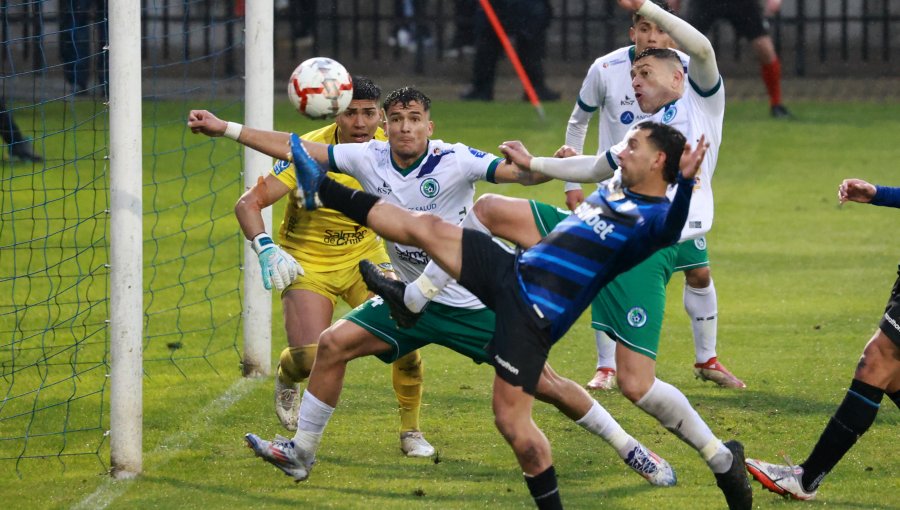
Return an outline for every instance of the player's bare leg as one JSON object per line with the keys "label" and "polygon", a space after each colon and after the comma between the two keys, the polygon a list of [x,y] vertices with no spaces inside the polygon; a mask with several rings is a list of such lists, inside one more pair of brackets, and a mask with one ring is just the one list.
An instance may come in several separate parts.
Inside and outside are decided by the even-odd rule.
{"label": "player's bare leg", "polygon": [[310,373],[315,359],[319,335],[330,325],[333,312],[333,305],[329,299],[317,293],[303,289],[291,289],[284,292],[282,299],[284,323],[289,345],[281,353],[275,377],[275,404],[276,414],[284,427],[291,431],[296,430],[296,422],[299,405],[299,385],[306,380]]}
{"label": "player's bare leg", "polygon": [[528,200],[488,193],[483,195],[475,202],[473,210],[480,222],[487,228],[491,235],[505,239],[525,248],[529,248],[541,240],[541,236],[534,222],[530,204]]}
{"label": "player's bare leg", "polygon": [[520,387],[514,386],[495,375],[492,405],[495,417],[495,425],[513,450],[525,477],[526,484],[533,498],[540,508],[562,508],[555,471],[553,467],[550,443],[532,419],[532,409],[534,398]]}
{"label": "player's bare leg", "polygon": [[752,493],[744,466],[743,447],[738,441],[723,442],[717,438],[679,390],[655,377],[655,360],[631,350],[619,343],[617,347],[618,384],[623,394],[640,408],[655,418],[667,429],[698,452],[713,472],[730,508],[748,509],[752,507]]}

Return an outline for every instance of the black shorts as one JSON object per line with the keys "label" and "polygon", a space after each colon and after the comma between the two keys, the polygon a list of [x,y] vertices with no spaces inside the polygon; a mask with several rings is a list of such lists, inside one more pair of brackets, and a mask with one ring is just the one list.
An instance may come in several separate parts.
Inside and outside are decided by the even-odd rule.
{"label": "black shorts", "polygon": [[893,286],[890,297],[888,301],[883,315],[879,325],[881,331],[895,343],[900,348],[900,265],[898,265],[898,277]]}
{"label": "black shorts", "polygon": [[462,261],[459,282],[496,313],[495,332],[487,348],[488,355],[497,375],[510,384],[521,387],[526,392],[533,395],[551,346],[550,322],[537,316],[522,296],[516,273],[516,257],[508,248],[484,233],[469,229],[464,229],[462,241]]}
{"label": "black shorts", "polygon": [[738,35],[751,41],[768,33],[768,23],[763,17],[762,7],[759,0],[691,0],[688,7],[686,20],[700,31],[706,33],[716,20],[724,18],[729,21]]}

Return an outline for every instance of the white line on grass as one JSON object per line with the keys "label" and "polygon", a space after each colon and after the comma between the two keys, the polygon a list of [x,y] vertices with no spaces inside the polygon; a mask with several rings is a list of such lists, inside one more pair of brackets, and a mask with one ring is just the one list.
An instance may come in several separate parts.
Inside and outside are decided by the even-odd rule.
{"label": "white line on grass", "polygon": [[[240,378],[219,397],[208,404],[196,414],[197,418],[189,427],[171,435],[153,450],[151,455],[166,452],[161,461],[152,464],[153,469],[157,469],[165,464],[182,449],[190,444],[197,436],[208,428],[209,421],[222,415],[226,412],[265,379],[252,379]],[[115,480],[109,475],[95,491],[72,508],[78,510],[100,510],[104,509],[126,492],[135,479]]]}

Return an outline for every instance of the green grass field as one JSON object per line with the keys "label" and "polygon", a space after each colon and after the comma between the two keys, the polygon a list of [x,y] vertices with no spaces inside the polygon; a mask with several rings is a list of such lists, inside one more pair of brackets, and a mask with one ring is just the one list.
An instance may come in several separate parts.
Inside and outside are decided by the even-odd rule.
{"label": "green grass field", "polygon": [[[791,104],[798,121],[772,122],[763,103],[730,103],[727,110],[723,144],[715,180],[717,212],[709,246],[719,301],[719,356],[749,387],[744,391],[722,390],[692,378],[693,349],[690,327],[682,307],[682,282],[678,274],[672,279],[657,375],[680,388],[721,438],[740,438],[749,456],[778,461],[783,453],[802,462],[848,387],[859,353],[875,328],[894,279],[898,260],[895,210],[853,204],[837,207],[836,188],[842,178],[851,176],[898,186],[900,104]],[[422,427],[440,454],[433,460],[403,458],[398,448],[397,421],[389,367],[372,358],[350,364],[341,402],[329,425],[310,480],[298,485],[245,449],[241,436],[250,430],[267,438],[282,432],[272,410],[271,380],[240,380],[234,327],[228,323],[219,338],[188,334],[178,339],[192,355],[178,362],[152,362],[144,380],[144,473],[135,481],[112,481],[94,455],[0,461],[0,498],[20,508],[486,508],[530,508],[532,504],[511,451],[493,426],[490,402],[492,371],[441,347],[425,348],[426,377]],[[625,467],[611,449],[546,405],[536,404],[534,418],[551,441],[563,499],[568,508],[723,509],[724,502],[712,476],[698,455],[617,393],[596,396],[630,432],[672,463],[678,474],[677,487],[655,490]],[[173,194],[206,202],[203,208],[227,213],[242,188],[235,180],[240,163],[226,142],[213,148],[183,131],[184,104],[158,104],[150,107],[162,125],[148,137],[145,151],[160,153],[153,166],[154,180],[166,185],[144,202],[164,209]],[[900,412],[886,398],[876,423],[823,484],[817,502],[787,502],[753,484],[756,508],[899,508]],[[493,151],[502,140],[522,139],[535,154],[551,154],[562,142],[570,104],[548,104],[548,119],[541,123],[525,103],[468,104],[438,101],[433,107],[435,137]],[[193,253],[214,238],[222,245],[216,260],[203,262],[225,274],[226,283],[209,283],[205,292],[162,289],[154,304],[206,303],[208,295],[225,294],[214,306],[217,313],[241,313],[234,287],[238,248],[235,232],[219,225],[192,246],[179,238],[144,248],[166,262],[176,253]],[[559,372],[582,383],[592,376],[595,358],[593,335],[585,316],[553,350],[550,361]],[[550,183],[535,188],[483,185],[478,189],[563,204],[562,184]],[[212,197],[193,195],[181,178],[182,169],[201,169],[213,164],[225,164],[223,171],[198,177],[218,192]],[[205,308],[160,317],[186,330],[213,312]],[[179,231],[185,219],[164,214],[145,220],[145,230]],[[190,272],[182,265],[155,270],[155,278],[171,287]],[[277,127],[302,132],[315,124],[298,120],[283,106]],[[275,302],[273,354],[283,346],[279,305]],[[99,454],[108,465],[108,442],[100,441]],[[165,349],[148,340],[148,348],[164,359]],[[24,433],[0,425],[3,436]],[[191,150],[165,153],[168,146]],[[596,133],[587,136],[594,150]]]}

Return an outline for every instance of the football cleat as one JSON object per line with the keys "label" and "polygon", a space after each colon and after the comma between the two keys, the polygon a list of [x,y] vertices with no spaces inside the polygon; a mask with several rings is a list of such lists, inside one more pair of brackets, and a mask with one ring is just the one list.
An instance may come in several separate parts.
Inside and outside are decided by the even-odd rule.
{"label": "football cleat", "polygon": [[298,188],[294,192],[297,204],[309,211],[315,210],[322,205],[318,197],[317,191],[326,174],[319,165],[308,153],[303,145],[301,139],[294,132],[290,136],[290,146],[293,165]]}
{"label": "football cleat", "polygon": [[805,490],[802,483],[803,468],[799,466],[773,464],[754,459],[746,459],[747,471],[768,490],[777,494],[799,500],[810,500],[815,498],[817,490],[809,491]]}
{"label": "football cleat", "polygon": [[409,431],[400,434],[400,448],[407,457],[432,457],[435,453],[435,449],[424,437],[422,433],[418,431]]}
{"label": "football cleat", "polygon": [[297,482],[306,480],[315,461],[314,454],[303,451],[293,441],[279,435],[272,442],[264,440],[252,433],[248,433],[244,436],[248,447],[252,449],[257,456],[278,468]]}
{"label": "football cleat", "polygon": [[297,429],[298,416],[300,400],[298,397],[298,384],[284,384],[277,374],[275,377],[275,390],[274,395],[275,411],[278,418],[281,423],[287,430],[294,431]]}
{"label": "football cleat", "polygon": [[694,368],[695,377],[705,381],[712,381],[724,388],[731,388],[742,389],[746,388],[746,384],[735,376],[714,356],[704,363],[695,363]]}
{"label": "football cleat", "polygon": [[391,316],[398,326],[402,328],[410,328],[414,327],[422,313],[413,312],[407,308],[404,302],[404,295],[406,284],[398,280],[387,278],[381,270],[375,264],[368,260],[360,260],[359,265],[360,273],[368,288],[383,299],[388,305]]}
{"label": "football cleat", "polygon": [[676,485],[677,481],[675,472],[669,463],[647,448],[640,444],[628,453],[624,461],[628,466],[644,478],[652,485],[662,487],[668,487]]}
{"label": "football cleat", "polygon": [[717,484],[724,494],[729,510],[748,510],[752,509],[752,489],[744,465],[745,460],[744,456],[743,445],[739,442],[735,440],[731,440],[724,443],[725,447],[731,451],[733,456],[732,464],[728,471],[721,473],[715,473]]}
{"label": "football cleat", "polygon": [[604,367],[597,368],[597,370],[593,378],[589,382],[585,384],[585,387],[590,390],[610,390],[616,387],[616,371],[614,368]]}

